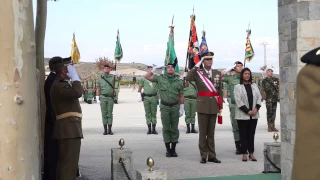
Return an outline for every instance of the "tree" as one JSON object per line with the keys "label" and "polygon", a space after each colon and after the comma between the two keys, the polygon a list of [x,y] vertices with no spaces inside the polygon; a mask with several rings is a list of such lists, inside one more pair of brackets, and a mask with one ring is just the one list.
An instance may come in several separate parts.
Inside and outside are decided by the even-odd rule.
{"label": "tree", "polygon": [[35,38],[33,18],[32,0],[17,1],[7,0],[1,0],[0,13],[1,24],[0,29],[0,82],[1,86],[0,93],[0,115],[1,113],[0,123],[0,179],[40,179],[40,168],[39,164],[40,160],[39,145],[39,118],[37,113],[38,107],[37,101],[36,66]]}

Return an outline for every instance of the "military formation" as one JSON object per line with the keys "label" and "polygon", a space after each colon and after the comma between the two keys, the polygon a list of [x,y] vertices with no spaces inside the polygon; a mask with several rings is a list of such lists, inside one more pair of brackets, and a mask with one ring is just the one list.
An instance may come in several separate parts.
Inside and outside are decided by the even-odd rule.
{"label": "military formation", "polygon": [[[241,154],[240,149],[239,129],[235,117],[235,111],[236,107],[234,93],[234,86],[240,83],[240,74],[244,65],[237,60],[231,69],[221,72],[217,70],[211,69],[213,53],[209,52],[202,55],[200,60],[189,72],[185,72],[180,79],[175,73],[176,63],[168,63],[165,67],[165,74],[156,75],[152,66],[148,66],[146,75],[139,80],[138,101],[143,103],[148,135],[152,134],[157,135],[157,110],[159,105],[161,115],[162,133],[166,157],[178,157],[177,148],[180,133],[178,128],[180,116],[185,115],[186,133],[198,133],[196,129],[196,113],[198,118],[199,132],[199,141],[200,163],[214,162],[221,163],[216,154],[214,136],[216,123],[222,123],[222,114],[223,102],[228,103],[233,134],[235,144],[236,154]],[[78,165],[82,135],[82,113],[78,98],[83,97],[86,103],[91,104],[95,101],[100,105],[103,129],[103,135],[113,135],[112,127],[113,123],[113,110],[114,104],[118,103],[118,99],[121,78],[116,71],[110,75],[111,67],[104,64],[101,77],[88,77],[81,81],[73,65],[70,65],[69,59],[54,57],[51,62],[52,74],[46,79],[46,85],[47,111],[46,137],[51,139],[45,140],[45,174],[54,174],[61,179],[72,179],[79,174]],[[262,97],[266,101],[268,132],[278,132],[274,125],[277,105],[279,101],[279,80],[273,76],[273,70],[268,68],[266,79],[254,79],[261,91]],[[62,167],[71,167],[68,171]],[[202,63],[204,68],[199,69]],[[49,159],[48,153],[52,154]]]}

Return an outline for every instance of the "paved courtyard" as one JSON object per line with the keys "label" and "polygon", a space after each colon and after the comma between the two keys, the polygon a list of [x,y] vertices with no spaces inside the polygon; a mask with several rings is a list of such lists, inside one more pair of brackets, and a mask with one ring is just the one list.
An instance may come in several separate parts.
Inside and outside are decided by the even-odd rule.
{"label": "paved courtyard", "polygon": [[[175,179],[222,176],[252,174],[260,174],[263,170],[263,142],[272,142],[273,133],[267,133],[266,112],[265,104],[262,105],[255,138],[255,155],[258,161],[256,162],[241,162],[241,155],[234,155],[235,148],[229,114],[228,104],[224,104],[223,117],[223,125],[216,124],[215,142],[217,157],[223,162],[220,164],[209,163],[205,164],[199,164],[200,156],[198,148],[198,134],[186,134],[186,126],[184,120],[184,116],[180,118],[179,128],[180,132],[179,142],[177,145],[178,158],[165,158],[165,147],[162,138],[160,114],[159,107],[157,117],[158,123],[157,127],[158,135],[146,135],[147,129],[144,114],[144,110],[142,102],[137,102],[137,92],[130,89],[122,88],[119,94],[119,104],[114,104],[114,118],[113,129],[114,135],[102,136],[103,130],[100,105],[96,104],[88,104],[81,102],[83,114],[83,124],[84,138],[82,142],[81,152],[79,165],[83,177],[78,179],[102,180],[111,179],[111,148],[119,148],[118,142],[121,137],[125,140],[125,148],[130,148],[133,152],[134,177],[136,169],[147,169],[146,161],[149,156],[154,158],[155,164],[155,169],[160,168],[167,171],[169,179]],[[280,131],[280,106],[277,110],[276,126]]]}

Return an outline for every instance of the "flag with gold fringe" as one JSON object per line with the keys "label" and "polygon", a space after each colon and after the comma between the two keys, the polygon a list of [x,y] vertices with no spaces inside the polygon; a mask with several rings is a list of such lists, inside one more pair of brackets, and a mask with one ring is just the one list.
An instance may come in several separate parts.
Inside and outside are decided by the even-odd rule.
{"label": "flag with gold fringe", "polygon": [[169,36],[167,44],[167,48],[164,66],[164,74],[166,74],[166,65],[169,63],[175,64],[175,75],[179,76],[180,75],[180,71],[178,63],[178,61],[175,50],[174,45],[174,34],[173,17],[172,19],[172,24],[173,25],[169,26],[170,30]]}
{"label": "flag with gold fringe", "polygon": [[71,57],[73,61],[74,64],[75,62],[75,64],[79,62],[80,58],[80,54],[75,38],[75,33],[73,33],[72,46],[71,53]]}
{"label": "flag with gold fringe", "polygon": [[246,44],[245,53],[245,61],[246,61],[250,62],[251,61],[255,54],[253,49],[251,41],[250,42],[251,29],[248,29],[247,32]]}

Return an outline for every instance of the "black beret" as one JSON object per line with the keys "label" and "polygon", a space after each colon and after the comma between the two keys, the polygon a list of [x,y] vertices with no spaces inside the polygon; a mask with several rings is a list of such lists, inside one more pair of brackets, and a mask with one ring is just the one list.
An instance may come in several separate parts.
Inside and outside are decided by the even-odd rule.
{"label": "black beret", "polygon": [[315,65],[320,66],[320,47],[319,47],[317,48],[316,48],[310,51],[301,57],[301,61],[304,63],[308,64],[312,64]]}

